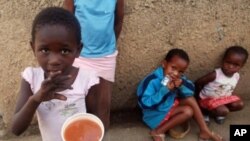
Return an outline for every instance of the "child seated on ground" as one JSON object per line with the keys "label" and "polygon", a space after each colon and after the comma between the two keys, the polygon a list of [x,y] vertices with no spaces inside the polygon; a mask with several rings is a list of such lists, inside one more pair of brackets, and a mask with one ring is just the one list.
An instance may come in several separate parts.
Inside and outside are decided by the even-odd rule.
{"label": "child seated on ground", "polygon": [[188,55],[184,50],[180,49],[173,49],[168,52],[165,58],[162,62],[162,66],[158,67],[155,71],[151,73],[142,80],[139,85],[137,90],[138,102],[143,114],[143,121],[152,129],[150,133],[154,141],[165,141],[165,133],[169,131],[172,128],[187,121],[194,116],[195,119],[198,124],[200,129],[199,140],[206,140],[210,139],[216,141],[220,141],[223,139],[209,130],[203,119],[202,114],[196,101],[193,96],[194,92],[194,84],[184,76],[184,73],[187,68],[189,64],[189,59]]}
{"label": "child seated on ground", "polygon": [[222,60],[221,66],[213,71],[200,78],[195,82],[196,88],[196,92],[198,96],[199,103],[204,112],[205,119],[209,124],[209,114],[212,114],[215,118],[216,123],[221,124],[223,123],[226,116],[229,112],[234,111],[238,111],[243,109],[243,101],[238,97],[234,91],[238,81],[240,77],[239,74],[239,70],[243,67],[247,60],[248,54],[247,50],[240,46],[233,46],[228,48],[227,48]]}

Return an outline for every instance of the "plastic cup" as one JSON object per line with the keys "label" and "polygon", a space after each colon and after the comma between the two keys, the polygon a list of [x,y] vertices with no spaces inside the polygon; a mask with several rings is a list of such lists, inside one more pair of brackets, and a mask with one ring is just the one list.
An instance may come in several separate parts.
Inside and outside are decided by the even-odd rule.
{"label": "plastic cup", "polygon": [[[104,134],[104,126],[101,120],[96,116],[92,114],[86,113],[78,113],[68,118],[64,123],[62,127],[61,134],[61,138],[62,136],[63,141],[70,141],[65,139],[67,139],[67,137],[65,137],[65,132],[67,132],[67,128],[71,125],[75,123],[77,121],[87,120],[91,121],[95,123],[100,127],[101,131],[101,135],[98,141],[102,141]],[[73,133],[72,136],[75,136]]]}

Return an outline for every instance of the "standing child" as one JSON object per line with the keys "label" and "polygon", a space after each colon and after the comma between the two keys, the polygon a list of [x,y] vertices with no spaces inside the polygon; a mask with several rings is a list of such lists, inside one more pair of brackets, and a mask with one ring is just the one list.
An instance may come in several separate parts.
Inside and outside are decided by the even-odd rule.
{"label": "standing child", "polygon": [[43,10],[37,15],[33,22],[32,31],[31,47],[40,67],[27,67],[22,74],[22,79],[19,98],[17,102],[16,110],[13,118],[12,131],[14,134],[19,135],[27,129],[30,124],[35,113],[37,114],[39,127],[43,141],[62,141],[60,132],[63,124],[66,119],[76,113],[82,112],[86,112],[85,98],[91,87],[99,82],[99,78],[93,73],[72,66],[75,58],[79,56],[80,51],[82,47],[81,40],[80,26],[73,14],[61,8],[51,7]]}
{"label": "standing child", "polygon": [[210,131],[202,118],[202,114],[200,110],[198,105],[193,97],[194,89],[193,83],[184,76],[184,73],[187,68],[189,64],[189,58],[187,54],[184,50],[180,49],[171,49],[168,53],[162,63],[162,66],[158,68],[141,81],[138,87],[137,92],[139,106],[141,107],[143,115],[143,121],[152,129],[150,133],[154,140],[155,141],[165,141],[165,133],[170,129],[188,120],[194,116],[194,117],[200,128],[199,140],[207,140],[211,139],[215,141],[221,141],[222,139],[217,135]]}
{"label": "standing child", "polygon": [[98,116],[104,123],[106,129],[109,127],[110,121],[111,93],[115,75],[116,59],[118,52],[116,48],[116,42],[120,34],[122,27],[124,12],[124,0],[64,0],[64,7],[71,12],[75,14],[80,23],[82,31],[82,40],[84,47],[81,52],[80,57],[76,59],[74,65],[97,72],[97,75],[101,77],[100,82],[96,89],[96,93],[91,93],[87,98],[87,106],[88,111]]}
{"label": "standing child", "polygon": [[215,117],[216,123],[221,124],[223,123],[226,115],[231,111],[240,111],[243,107],[243,101],[237,96],[235,94],[234,90],[240,77],[239,74],[239,70],[243,67],[247,60],[248,54],[247,50],[240,46],[233,46],[228,48],[227,48],[225,53],[223,57],[221,67],[216,69],[212,72],[207,74],[196,81],[197,94],[199,94],[199,101],[200,105],[205,111],[205,118],[209,123],[209,118],[208,113],[212,113]]}

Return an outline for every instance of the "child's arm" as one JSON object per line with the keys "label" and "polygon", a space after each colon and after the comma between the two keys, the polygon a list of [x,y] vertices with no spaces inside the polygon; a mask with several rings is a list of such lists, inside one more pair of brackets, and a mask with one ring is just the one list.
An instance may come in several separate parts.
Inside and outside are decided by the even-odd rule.
{"label": "child's arm", "polygon": [[39,103],[35,102],[30,86],[30,84],[23,79],[22,78],[21,83],[20,94],[18,99],[17,102],[15,113],[12,120],[13,120],[12,125],[12,132],[17,135],[19,135],[27,129],[29,125],[32,120],[34,114],[36,110],[39,105]]}
{"label": "child's arm", "polygon": [[118,39],[121,31],[122,29],[123,20],[124,16],[124,0],[117,0],[116,8],[115,13],[115,20],[114,27],[115,31],[116,39]]}
{"label": "child's arm", "polygon": [[185,78],[187,77],[183,77],[181,80],[181,84],[180,85],[177,89],[178,91],[178,95],[183,98],[193,96],[195,90],[195,86],[194,86],[193,82],[187,79]]}
{"label": "child's arm", "polygon": [[74,14],[74,0],[64,0],[63,7],[67,10]]}
{"label": "child's arm", "polygon": [[202,77],[197,80],[196,79],[195,85],[196,89],[195,92],[196,90],[196,95],[199,95],[200,91],[202,90],[204,86],[210,82],[213,82],[211,81],[215,80],[216,76],[216,72],[214,71],[212,72],[211,72]]}
{"label": "child's arm", "polygon": [[168,90],[167,86],[163,86],[163,84],[159,89],[155,89],[158,87],[154,85],[156,85],[152,80],[145,89],[144,91],[138,99],[140,104],[145,108],[151,108],[156,105],[162,102],[164,96],[165,96],[171,93],[169,89]]}
{"label": "child's arm", "polygon": [[43,81],[40,89],[37,93],[33,95],[30,85],[26,80],[22,79],[20,91],[20,95],[18,100],[14,116],[13,117],[12,128],[12,132],[17,135],[19,135],[25,131],[28,127],[31,122],[34,115],[37,109],[41,102],[46,101],[53,99],[65,100],[68,99],[64,96],[56,93],[58,92],[66,89],[70,89],[71,87],[66,82],[69,78],[69,76],[57,76],[62,72],[58,72],[52,74],[46,79]]}

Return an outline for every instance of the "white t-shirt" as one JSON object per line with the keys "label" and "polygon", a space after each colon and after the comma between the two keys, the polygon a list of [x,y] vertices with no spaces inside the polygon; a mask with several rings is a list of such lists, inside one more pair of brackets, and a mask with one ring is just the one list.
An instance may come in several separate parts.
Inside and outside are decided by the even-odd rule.
{"label": "white t-shirt", "polygon": [[[72,86],[73,89],[68,89],[63,91],[59,93],[67,97],[67,100],[65,101],[55,99],[41,103],[37,109],[37,116],[40,130],[43,141],[62,141],[61,134],[61,128],[65,120],[69,117],[77,113],[86,112],[86,108],[85,97],[87,96],[89,88],[94,85],[99,83],[99,78],[92,72],[86,71],[80,68],[77,76]],[[37,93],[41,86],[41,84],[44,79],[44,72],[41,67],[36,68],[29,67],[24,70],[22,76],[30,85],[33,94]]]}
{"label": "white t-shirt", "polygon": [[236,86],[239,79],[240,78],[239,73],[235,73],[232,77],[228,77],[222,72],[221,68],[217,68],[219,69],[215,69],[216,75],[216,77],[214,81],[210,82],[206,85],[204,87],[201,91],[200,94],[201,99],[210,98],[217,98],[225,96],[231,96]]}

